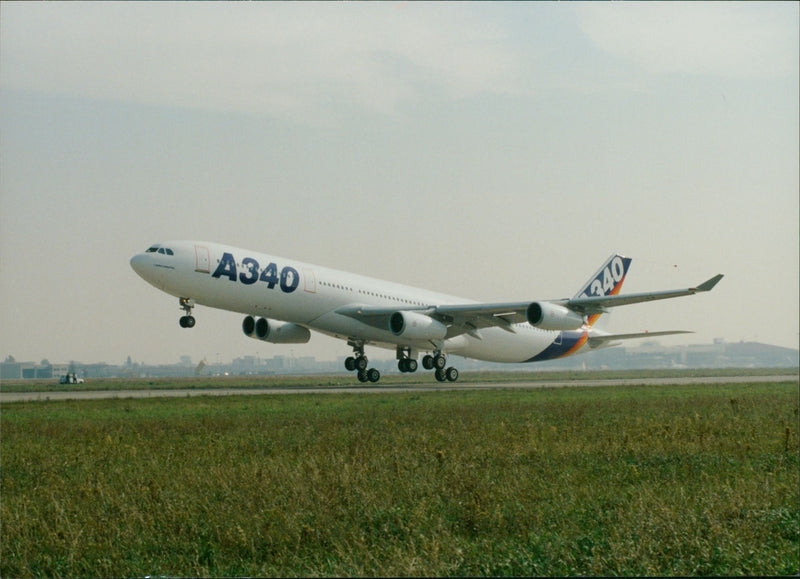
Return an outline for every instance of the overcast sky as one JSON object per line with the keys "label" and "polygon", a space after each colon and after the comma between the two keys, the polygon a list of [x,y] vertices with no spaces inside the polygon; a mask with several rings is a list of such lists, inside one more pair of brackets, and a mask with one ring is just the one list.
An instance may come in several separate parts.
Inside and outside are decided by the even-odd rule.
{"label": "overcast sky", "polygon": [[0,358],[61,361],[174,363],[180,355],[224,361],[243,355],[315,355],[325,360],[350,353],[346,344],[315,334],[307,346],[273,346],[244,338],[239,315],[198,306],[194,330],[180,329],[178,301],[143,282],[129,267],[129,257],[161,239],[198,239],[221,242],[484,301],[570,297],[613,251],[635,258],[622,293],[696,286],[718,272],[727,276],[711,294],[617,309],[610,321],[611,331],[696,330],[696,335],[662,338],[664,344],[707,343],[716,337],[798,347],[799,232],[798,227],[798,3],[786,3],[16,3],[2,2],[0,12]]}

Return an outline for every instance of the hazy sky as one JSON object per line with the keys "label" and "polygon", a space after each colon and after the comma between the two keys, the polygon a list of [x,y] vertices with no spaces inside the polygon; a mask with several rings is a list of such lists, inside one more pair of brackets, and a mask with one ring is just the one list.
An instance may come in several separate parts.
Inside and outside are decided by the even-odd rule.
{"label": "hazy sky", "polygon": [[178,301],[146,284],[129,268],[129,258],[157,240],[196,239],[221,242],[485,301],[570,297],[608,255],[617,251],[635,258],[622,293],[692,286],[720,272],[727,276],[711,294],[617,309],[610,321],[611,331],[687,329],[698,333],[661,339],[666,344],[751,340],[797,348],[799,320],[798,3],[12,3],[0,5],[0,357],[50,361],[175,362],[181,354],[211,361],[247,355],[314,355],[326,359],[350,353],[346,344],[315,334],[308,345],[275,346],[244,338],[240,315],[197,307],[195,329],[180,329]]}

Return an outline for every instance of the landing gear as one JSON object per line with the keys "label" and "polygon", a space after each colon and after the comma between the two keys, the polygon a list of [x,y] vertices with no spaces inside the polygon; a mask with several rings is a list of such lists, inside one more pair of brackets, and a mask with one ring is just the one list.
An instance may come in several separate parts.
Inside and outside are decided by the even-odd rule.
{"label": "landing gear", "polygon": [[190,298],[179,298],[179,304],[181,308],[187,313],[179,319],[179,323],[182,328],[190,328],[194,327],[196,322],[195,318],[191,314],[192,310],[195,305],[194,301]]}
{"label": "landing gear", "polygon": [[458,370],[454,367],[449,367],[445,372],[446,377],[448,381],[453,382],[457,381],[459,374]]}
{"label": "landing gear", "polygon": [[418,368],[418,364],[416,358],[416,354],[409,348],[402,347],[398,346],[397,350],[398,368],[402,373],[415,372]]}
{"label": "landing gear", "polygon": [[446,358],[440,351],[436,351],[433,356],[429,355],[424,355],[422,363],[424,368],[429,370],[432,369],[444,369],[446,365]]}
{"label": "landing gear", "polygon": [[415,372],[418,368],[418,364],[416,360],[407,358],[403,358],[398,361],[398,367],[400,371],[404,373],[409,372]]}
{"label": "landing gear", "polygon": [[[364,351],[364,342],[359,340],[349,340],[348,344],[353,347],[353,355],[346,358],[344,364],[347,371],[355,372],[360,383],[377,383],[380,379],[381,374],[376,368],[369,368],[369,363]],[[447,360],[441,350],[435,350],[432,355],[428,354],[422,358],[422,366],[426,369],[433,371],[438,382],[456,382],[459,377],[459,371],[454,367],[446,367]],[[416,372],[418,368],[417,353],[412,348],[399,346],[397,350],[398,368],[400,372],[407,373]]]}
{"label": "landing gear", "polygon": [[373,368],[368,370],[359,370],[357,374],[358,380],[363,383],[369,382],[373,383],[377,383],[380,379],[380,373],[377,369]]}
{"label": "landing gear", "polygon": [[438,382],[445,382],[447,381],[454,382],[458,380],[459,374],[458,370],[454,367],[445,368],[446,364],[446,358],[441,351],[436,351],[433,356],[427,354],[423,359],[423,366],[427,369],[435,369],[435,376]]}
{"label": "landing gear", "polygon": [[358,380],[363,383],[369,382],[376,383],[380,380],[380,372],[374,368],[368,369],[368,359],[364,352],[364,343],[359,341],[350,341],[349,343],[353,348],[354,356],[350,356],[345,359],[345,368],[349,371],[357,371]]}
{"label": "landing gear", "polygon": [[366,371],[368,364],[368,359],[362,354],[356,357],[351,356],[345,359],[345,368],[349,371]]}
{"label": "landing gear", "polygon": [[443,382],[449,381],[454,382],[458,380],[459,374],[458,370],[454,367],[450,367],[446,369],[435,369],[435,376],[438,382]]}

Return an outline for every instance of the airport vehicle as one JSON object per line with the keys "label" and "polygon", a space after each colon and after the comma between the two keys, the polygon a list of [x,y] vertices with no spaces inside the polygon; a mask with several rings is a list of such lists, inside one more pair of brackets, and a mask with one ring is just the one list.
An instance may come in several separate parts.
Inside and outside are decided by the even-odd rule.
{"label": "airport vehicle", "polygon": [[67,373],[59,378],[59,384],[82,384],[86,382],[83,378],[77,377],[77,375],[73,373]]}
{"label": "airport vehicle", "polygon": [[313,330],[347,341],[354,354],[345,359],[346,370],[355,371],[360,382],[378,382],[381,372],[369,366],[365,345],[395,349],[400,372],[416,372],[421,352],[423,368],[434,371],[439,382],[458,380],[458,370],[446,363],[447,353],[486,361],[509,362],[534,362],[562,357],[597,348],[620,344],[621,340],[687,332],[669,331],[629,334],[609,334],[594,327],[599,317],[613,307],[710,291],[723,276],[719,274],[697,286],[685,289],[618,295],[632,260],[617,253],[609,257],[573,298],[551,300],[498,303],[483,303],[220,244],[200,241],[172,241],[154,244],[130,260],[131,267],[151,285],[178,298],[184,314],[179,320],[182,327],[193,328],[196,321],[191,311],[197,304],[246,314],[241,326],[245,336],[271,343],[307,343]]}

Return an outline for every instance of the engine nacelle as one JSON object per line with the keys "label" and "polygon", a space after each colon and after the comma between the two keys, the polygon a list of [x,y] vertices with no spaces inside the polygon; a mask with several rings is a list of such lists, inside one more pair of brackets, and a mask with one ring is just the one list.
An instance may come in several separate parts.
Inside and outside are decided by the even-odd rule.
{"label": "engine nacelle", "polygon": [[242,325],[242,329],[244,334],[248,337],[255,337],[253,336],[255,329],[255,320],[252,316],[248,316],[243,319]]}
{"label": "engine nacelle", "polygon": [[389,328],[394,335],[403,337],[409,339],[434,340],[441,340],[447,335],[447,327],[440,322],[426,315],[411,311],[399,311],[392,314],[389,321]]}
{"label": "engine nacelle", "polygon": [[526,317],[529,323],[538,328],[546,330],[556,330],[560,331],[580,329],[584,323],[583,316],[562,306],[548,302],[533,302],[528,307],[526,311]]}
{"label": "engine nacelle", "polygon": [[243,320],[242,327],[243,331],[246,336],[268,342],[279,344],[306,343],[311,339],[310,331],[306,328],[293,323],[283,322],[261,318],[255,320],[252,316],[248,316]]}

